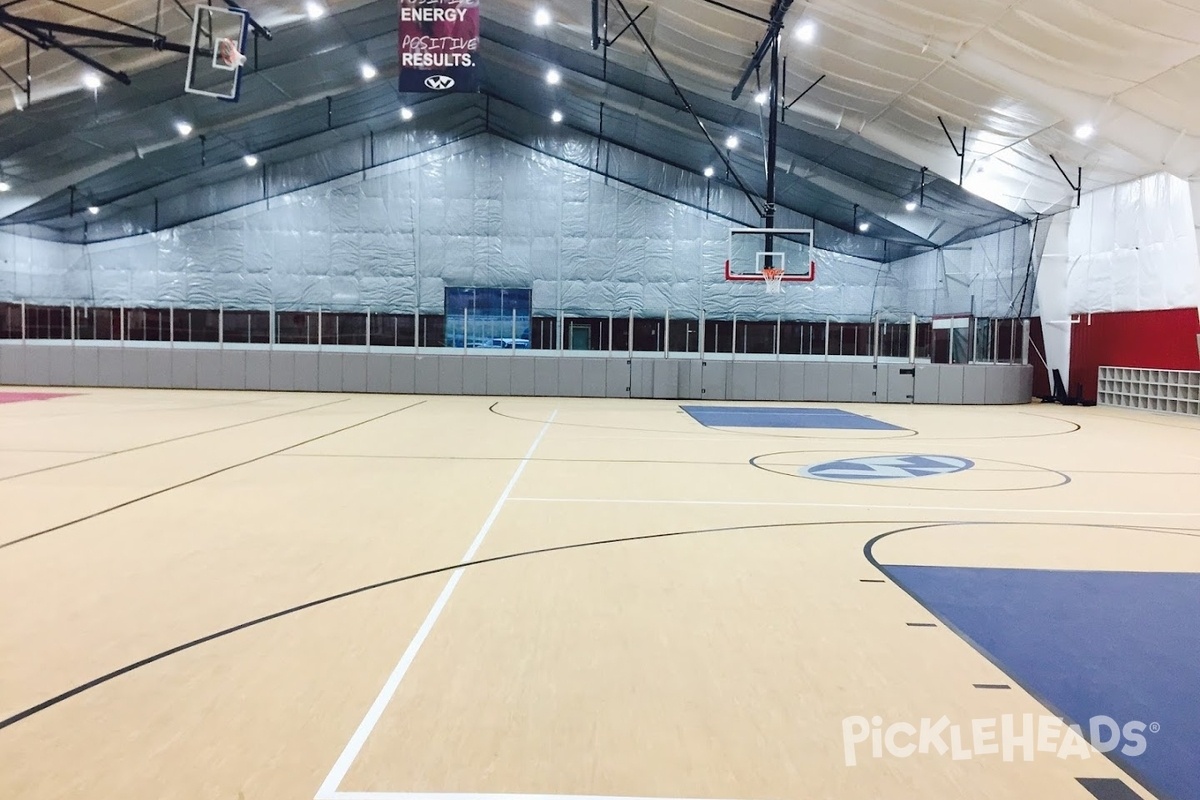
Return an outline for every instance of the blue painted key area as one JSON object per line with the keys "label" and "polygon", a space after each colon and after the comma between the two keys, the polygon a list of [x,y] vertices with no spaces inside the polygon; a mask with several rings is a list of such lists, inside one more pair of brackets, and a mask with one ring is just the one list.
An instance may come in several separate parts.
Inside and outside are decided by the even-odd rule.
{"label": "blue painted key area", "polygon": [[708,427],[839,429],[848,430],[906,430],[897,426],[864,416],[833,408],[794,408],[706,406],[680,406],[683,410],[699,423]]}
{"label": "blue painted key area", "polygon": [[[1200,574],[1112,572],[905,566],[886,566],[889,575],[988,654],[1016,681],[1086,730],[1092,717],[1109,716],[1122,726],[1131,721],[1160,724],[1158,733],[1145,732],[1146,748],[1140,756],[1124,756],[1116,749],[1109,756],[1160,796],[1184,800],[1200,800],[1200,596]],[[1081,777],[1088,775],[1087,761],[1079,760]]]}

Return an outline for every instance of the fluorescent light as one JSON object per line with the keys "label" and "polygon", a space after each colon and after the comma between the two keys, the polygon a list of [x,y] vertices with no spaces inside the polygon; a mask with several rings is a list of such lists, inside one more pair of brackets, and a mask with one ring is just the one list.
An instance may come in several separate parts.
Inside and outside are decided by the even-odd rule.
{"label": "fluorescent light", "polygon": [[738,138],[734,135],[729,135],[725,141],[725,144],[728,149],[732,150],[737,148],[739,143]]}
{"label": "fluorescent light", "polygon": [[552,68],[546,72],[545,79],[547,84],[552,85],[558,85],[561,81],[561,73],[557,70]]}
{"label": "fluorescent light", "polygon": [[816,28],[815,24],[810,21],[806,21],[796,28],[794,35],[797,40],[806,44],[811,43],[815,40]]}
{"label": "fluorescent light", "polygon": [[1076,127],[1074,133],[1075,137],[1080,140],[1088,140],[1094,135],[1095,131],[1093,126],[1087,123],[1083,123]]}
{"label": "fluorescent light", "polygon": [[561,123],[563,119],[563,115],[560,111],[556,110],[552,112],[551,117],[552,122],[556,123]]}
{"label": "fluorescent light", "polygon": [[865,222],[861,222],[863,223],[859,223],[858,228],[859,231],[864,233],[868,231],[870,227],[869,223]]}
{"label": "fluorescent light", "polygon": [[551,17],[549,11],[543,8],[540,8],[535,11],[534,18],[534,24],[539,27],[544,27],[549,25],[551,21]]}
{"label": "fluorescent light", "polygon": [[83,78],[83,83],[86,88],[94,90],[98,90],[102,84],[100,77],[93,73],[86,73]]}
{"label": "fluorescent light", "polygon": [[906,211],[910,212],[915,212],[918,207],[918,202],[911,200],[905,204]]}
{"label": "fluorescent light", "polygon": [[0,192],[5,192],[10,191],[11,185],[6,181],[0,180]]}
{"label": "fluorescent light", "polygon": [[181,137],[188,137],[193,131],[193,126],[185,121],[179,121],[175,123],[175,127]]}
{"label": "fluorescent light", "polygon": [[364,80],[373,80],[378,74],[378,70],[372,65],[368,63],[363,63],[360,68],[361,75]]}
{"label": "fluorescent light", "polygon": [[708,166],[704,169],[703,173],[706,178],[711,178],[714,174],[714,167]]}
{"label": "fluorescent light", "polygon": [[256,155],[248,154],[243,156],[243,160],[247,167],[253,167],[257,165],[259,160]]}
{"label": "fluorescent light", "polygon": [[87,208],[88,213],[92,215],[98,215],[100,211],[100,207],[92,205]]}
{"label": "fluorescent light", "polygon": [[754,98],[755,102],[759,105],[765,105],[768,99],[768,95],[766,91],[761,91],[756,94]]}
{"label": "fluorescent light", "polygon": [[310,0],[305,6],[307,14],[310,20],[315,20],[324,16],[326,12],[325,8],[319,4]]}
{"label": "fluorescent light", "polygon": [[413,112],[410,108],[406,107],[402,107],[400,110],[400,116],[402,120],[408,121],[413,118]]}

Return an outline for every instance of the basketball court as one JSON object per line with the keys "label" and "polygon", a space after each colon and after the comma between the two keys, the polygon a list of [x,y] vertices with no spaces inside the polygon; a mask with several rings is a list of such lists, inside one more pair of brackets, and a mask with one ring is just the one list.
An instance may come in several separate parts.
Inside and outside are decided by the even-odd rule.
{"label": "basketball court", "polygon": [[8,0],[0,11],[0,800],[1200,800],[1200,501],[1200,120],[1194,108],[1200,15],[1194,4],[893,0],[589,0],[220,0]]}
{"label": "basketball court", "polygon": [[[1170,624],[1190,608],[1200,567],[1194,422],[1093,409],[795,406],[799,417],[834,417],[834,425],[762,426],[753,410],[701,425],[674,402],[89,390],[2,405],[4,541],[1,559],[4,625],[0,794],[21,798],[124,797],[485,798],[491,796],[718,798],[742,800],[812,796],[1154,797],[1154,784],[1187,797],[1197,732],[1194,698],[1162,676],[1188,670],[1197,644]],[[1066,751],[1065,727],[1046,749],[974,754],[973,720],[992,721],[992,744],[1000,744],[1004,717],[1017,735],[1065,712],[1076,722],[1102,716],[1154,726],[1141,757]],[[872,749],[866,730],[947,718],[961,733],[906,757]],[[869,480],[853,471],[914,454],[936,459]],[[1118,677],[1083,687],[1068,678],[1095,668],[1098,647]],[[1124,581],[1138,585],[1110,608],[1103,593]],[[891,427],[841,427],[850,417]],[[844,460],[847,470],[811,468]]]}

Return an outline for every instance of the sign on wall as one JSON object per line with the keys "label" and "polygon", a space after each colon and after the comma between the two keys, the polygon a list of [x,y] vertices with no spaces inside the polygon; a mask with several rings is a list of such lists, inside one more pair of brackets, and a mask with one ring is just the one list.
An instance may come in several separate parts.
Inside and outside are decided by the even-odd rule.
{"label": "sign on wall", "polygon": [[399,0],[399,91],[404,92],[472,92],[478,90],[479,0]]}

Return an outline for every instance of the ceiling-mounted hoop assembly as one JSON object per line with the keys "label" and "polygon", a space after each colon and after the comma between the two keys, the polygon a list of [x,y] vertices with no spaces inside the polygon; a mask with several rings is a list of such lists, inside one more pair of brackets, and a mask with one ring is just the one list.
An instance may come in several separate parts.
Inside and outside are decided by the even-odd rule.
{"label": "ceiling-mounted hoop assembly", "polygon": [[[0,28],[25,40],[26,46],[26,82],[18,81],[6,71],[1,70],[6,78],[25,93],[26,107],[31,103],[32,75],[29,49],[31,44],[43,50],[57,50],[104,75],[127,86],[132,84],[132,80],[127,73],[109,66],[86,53],[85,49],[106,46],[176,53],[186,55],[191,51],[188,45],[171,41],[158,31],[162,11],[161,4],[156,12],[155,31],[99,12],[86,9],[65,0],[48,0],[51,4],[64,7],[93,19],[118,26],[117,30],[78,25],[14,14],[10,9],[28,0],[11,0],[0,7]],[[234,0],[224,0],[224,4],[231,9],[245,13],[255,34],[269,40],[273,38],[271,31],[257,22],[250,13]]]}

